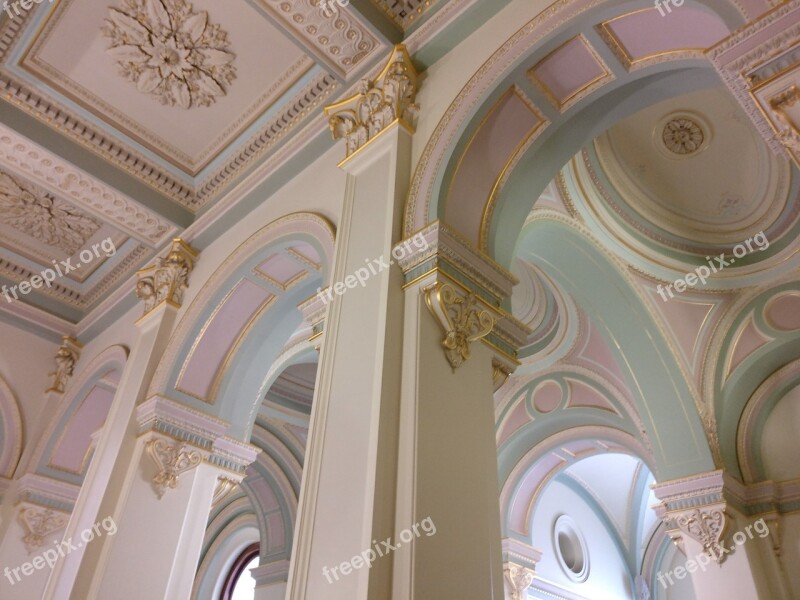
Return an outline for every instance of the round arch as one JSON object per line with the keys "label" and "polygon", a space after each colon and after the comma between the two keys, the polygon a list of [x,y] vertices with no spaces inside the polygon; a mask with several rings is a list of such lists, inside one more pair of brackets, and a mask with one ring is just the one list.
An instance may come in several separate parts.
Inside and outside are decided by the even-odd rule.
{"label": "round arch", "polygon": [[302,323],[299,304],[313,295],[329,279],[336,231],[328,220],[313,213],[293,213],[270,223],[251,236],[220,264],[191,303],[176,328],[153,380],[148,396],[163,395],[231,423],[228,435],[247,442],[260,404],[274,374],[268,369],[281,354],[287,342]]}
{"label": "round arch", "polygon": [[[599,39],[609,37],[606,25],[613,20],[656,10],[647,2],[559,2],[534,17],[501,45],[461,89],[431,134],[417,165],[405,209],[404,233],[406,237],[441,218],[501,264],[509,267],[520,228],[538,195],[557,172],[580,147],[620,119],[659,100],[704,87],[722,84],[702,50],[709,47],[745,22],[745,16],[736,4],[723,1],[685,3],[679,19],[660,19],[656,12],[657,23],[665,38],[675,38],[677,46],[639,57],[627,55],[623,44]],[[484,188],[475,178],[475,169],[458,169],[471,145],[479,144],[481,129],[498,128],[492,113],[505,95],[522,88],[530,67],[579,37],[606,70],[606,76],[600,83],[583,87],[576,100],[555,110],[538,100],[537,118],[528,125],[532,130],[497,163]],[[479,154],[486,161],[495,139],[489,133]],[[687,37],[687,20],[706,23]],[[622,66],[610,67],[608,42]],[[476,191],[456,194],[448,201],[453,189]],[[459,176],[466,181],[459,189]],[[598,57],[600,46],[606,57]],[[511,127],[520,119],[510,119]]]}

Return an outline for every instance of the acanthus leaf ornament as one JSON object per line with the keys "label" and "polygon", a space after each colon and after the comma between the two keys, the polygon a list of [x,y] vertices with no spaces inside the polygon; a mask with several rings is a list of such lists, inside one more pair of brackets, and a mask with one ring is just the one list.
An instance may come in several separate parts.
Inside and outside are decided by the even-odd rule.
{"label": "acanthus leaf ornament", "polygon": [[450,284],[443,284],[439,283],[424,289],[426,303],[429,309],[441,326],[445,333],[442,343],[447,358],[454,371],[471,357],[470,344],[487,336],[493,330],[495,321],[491,314],[486,310],[479,307],[477,297],[472,293],[468,293],[464,296],[459,295]]}
{"label": "acanthus leaf ornament", "polygon": [[72,205],[32,186],[24,185],[6,173],[0,171],[0,222],[10,226],[46,245],[58,248],[70,256],[83,246],[100,228],[101,224]]}
{"label": "acanthus leaf ornament", "polygon": [[727,525],[727,517],[723,509],[714,507],[704,507],[695,509],[690,512],[675,516],[674,520],[680,530],[702,545],[704,552],[715,562],[721,564],[725,559],[728,551],[724,546],[722,541]]}
{"label": "acanthus leaf ornament", "polygon": [[153,478],[152,483],[158,497],[160,500],[168,489],[175,489],[180,475],[200,464],[202,460],[201,454],[195,450],[189,451],[185,445],[172,444],[161,438],[156,438],[147,442],[145,448],[148,454],[159,470]]}
{"label": "acanthus leaf ornament", "polygon": [[182,304],[184,291],[188,288],[188,277],[193,268],[197,253],[194,249],[180,239],[175,239],[166,258],[159,258],[156,264],[138,272],[138,280],[136,288],[136,295],[144,304],[144,313],[146,314],[165,301],[177,306]]}
{"label": "acanthus leaf ornament", "polygon": [[109,7],[109,16],[101,32],[112,42],[107,51],[117,64],[122,76],[135,83],[139,92],[153,94],[165,105],[176,106],[186,109],[197,106],[209,106],[227,93],[226,89],[236,77],[236,70],[232,63],[236,56],[227,50],[229,44],[226,33],[218,25],[210,23],[208,13],[204,11],[196,12],[187,0],[124,0],[124,8]]}
{"label": "acanthus leaf ornament", "polygon": [[346,139],[346,156],[350,156],[395,122],[400,122],[413,132],[420,107],[415,102],[417,90],[417,73],[404,45],[397,45],[381,74],[373,81],[366,79],[361,80],[358,93],[350,98],[324,108],[334,139]]}
{"label": "acanthus leaf ornament", "polygon": [[31,553],[39,548],[44,544],[46,536],[52,534],[66,526],[68,519],[67,514],[37,507],[26,507],[21,509],[18,518],[26,533],[22,539],[29,553]]}

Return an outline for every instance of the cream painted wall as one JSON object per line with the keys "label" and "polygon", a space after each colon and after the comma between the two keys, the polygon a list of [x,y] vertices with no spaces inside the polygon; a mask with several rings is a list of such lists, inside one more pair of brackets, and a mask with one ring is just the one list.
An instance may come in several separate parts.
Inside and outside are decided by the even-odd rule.
{"label": "cream painted wall", "polygon": [[49,387],[51,380],[48,374],[54,371],[55,367],[54,357],[58,349],[58,345],[8,324],[0,322],[0,375],[11,389],[18,404],[23,422],[23,444],[28,443],[28,436],[33,424],[39,417],[43,406],[45,390]]}

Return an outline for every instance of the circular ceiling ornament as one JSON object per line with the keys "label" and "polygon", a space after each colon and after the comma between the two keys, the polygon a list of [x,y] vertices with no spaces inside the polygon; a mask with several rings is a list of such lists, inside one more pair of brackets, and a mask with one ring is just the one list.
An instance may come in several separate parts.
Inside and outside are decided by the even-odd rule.
{"label": "circular ceiling ornament", "polygon": [[708,145],[710,134],[708,126],[698,117],[690,113],[674,113],[663,119],[660,129],[660,140],[666,150],[675,155],[682,157],[687,157],[699,153]]}
{"label": "circular ceiling ornament", "polygon": [[660,119],[653,132],[653,140],[660,153],[671,159],[689,158],[698,154],[707,148],[711,138],[711,128],[706,120],[696,113],[684,111],[670,113]]}
{"label": "circular ceiling ornament", "polygon": [[135,83],[139,92],[155,95],[162,104],[187,109],[198,106],[210,106],[219,97],[226,95],[228,87],[236,77],[236,70],[232,63],[236,56],[228,50],[227,33],[210,21],[206,11],[196,12],[186,0],[124,0],[124,8],[109,7],[109,17],[101,30],[110,43],[107,52],[115,61],[123,77]]}

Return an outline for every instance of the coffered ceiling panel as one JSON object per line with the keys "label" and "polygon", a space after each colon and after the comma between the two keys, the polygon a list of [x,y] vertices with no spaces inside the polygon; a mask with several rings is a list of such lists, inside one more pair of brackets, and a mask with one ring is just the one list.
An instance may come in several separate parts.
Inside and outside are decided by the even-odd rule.
{"label": "coffered ceiling panel", "polygon": [[223,4],[210,0],[61,0],[54,4],[43,3],[17,17],[0,22],[0,84],[14,104],[150,186],[162,195],[195,213],[221,196],[231,182],[253,166],[320,106],[333,91],[362,73],[382,57],[389,45],[356,10],[342,10],[331,16],[314,0],[231,0]]}
{"label": "coffered ceiling panel", "polygon": [[48,86],[75,100],[80,106],[127,135],[192,177],[224,151],[259,115],[285,97],[312,66],[315,61],[246,3],[231,3],[236,9],[221,10],[218,2],[200,0],[191,5],[182,1],[167,3],[148,0],[127,0],[111,6],[91,0],[75,0],[58,5],[25,54],[21,65]]}

